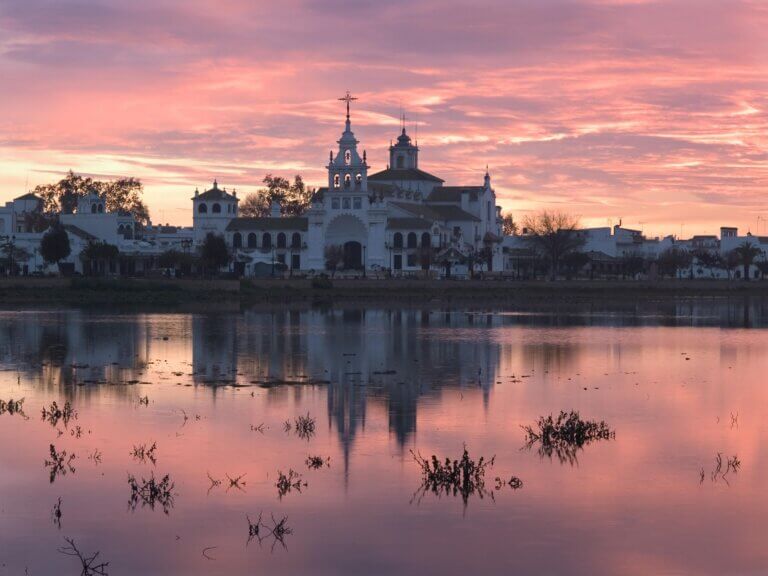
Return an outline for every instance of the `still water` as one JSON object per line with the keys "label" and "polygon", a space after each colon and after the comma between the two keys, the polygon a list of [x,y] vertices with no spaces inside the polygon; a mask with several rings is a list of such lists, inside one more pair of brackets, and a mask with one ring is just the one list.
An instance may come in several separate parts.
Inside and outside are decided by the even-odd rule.
{"label": "still water", "polygon": [[[0,575],[80,574],[79,560],[58,551],[70,537],[84,554],[99,551],[111,575],[169,574],[768,574],[767,405],[768,334],[761,328],[761,306],[675,305],[643,312],[545,314],[435,309],[263,309],[215,313],[108,313],[77,311],[0,311],[0,400],[24,398],[23,413],[0,413]],[[522,427],[559,410],[578,410],[584,418],[606,420],[616,437],[586,445],[568,462],[526,448]],[[483,492],[468,497],[420,493],[421,473],[411,454],[459,457],[465,444],[472,456],[496,457]],[[151,506],[131,499],[130,477],[160,480],[167,474],[172,485],[171,500]],[[260,516],[269,528],[287,516],[281,541],[264,528],[249,539],[249,523]],[[55,400],[61,409],[68,400],[77,417],[45,419],[40,412]],[[299,473],[299,487],[279,495],[278,471]],[[316,425],[310,434],[296,434],[295,419],[309,415]],[[495,477],[522,479],[522,489],[496,488]],[[60,470],[51,461],[51,444],[62,459]],[[323,459],[317,470],[307,465],[309,455]],[[142,443],[152,458],[131,454]],[[734,470],[725,463],[735,456],[741,464]]]}

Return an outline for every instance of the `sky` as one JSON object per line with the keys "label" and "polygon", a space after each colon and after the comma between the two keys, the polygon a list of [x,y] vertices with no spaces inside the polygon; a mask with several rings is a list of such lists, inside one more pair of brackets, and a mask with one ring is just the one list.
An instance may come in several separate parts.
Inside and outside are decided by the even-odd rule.
{"label": "sky", "polygon": [[537,210],[552,209],[577,215],[587,227],[622,223],[650,235],[716,233],[722,224],[768,235],[768,1],[756,0],[227,0],[0,0],[0,202],[8,201],[36,185],[56,181],[68,170],[103,178],[134,175],[142,180],[154,223],[190,224],[193,189],[207,189],[214,178],[241,196],[258,188],[264,174],[301,175],[312,185],[326,184],[324,165],[343,128],[344,104],[336,100],[349,90],[359,98],[352,106],[352,124],[373,172],[387,167],[389,141],[398,135],[401,109],[420,147],[420,167],[455,185],[480,185],[487,164],[500,204],[519,221]]}

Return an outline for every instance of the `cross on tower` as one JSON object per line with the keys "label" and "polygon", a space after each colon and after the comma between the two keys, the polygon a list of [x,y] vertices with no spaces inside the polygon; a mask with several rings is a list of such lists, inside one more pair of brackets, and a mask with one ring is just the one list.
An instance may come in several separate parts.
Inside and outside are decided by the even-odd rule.
{"label": "cross on tower", "polygon": [[346,117],[348,121],[350,118],[350,102],[359,99],[356,97],[351,96],[350,92],[348,91],[347,91],[345,96],[341,98],[337,99],[340,101],[345,101],[346,103]]}

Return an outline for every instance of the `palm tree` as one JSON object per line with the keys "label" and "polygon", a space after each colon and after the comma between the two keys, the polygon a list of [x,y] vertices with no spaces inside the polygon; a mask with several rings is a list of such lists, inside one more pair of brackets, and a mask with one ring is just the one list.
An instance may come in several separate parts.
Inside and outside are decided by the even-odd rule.
{"label": "palm tree", "polygon": [[752,265],[757,256],[763,253],[763,251],[748,240],[747,240],[734,249],[735,254],[737,255],[739,264],[743,265],[743,276],[745,281],[749,281],[749,272]]}

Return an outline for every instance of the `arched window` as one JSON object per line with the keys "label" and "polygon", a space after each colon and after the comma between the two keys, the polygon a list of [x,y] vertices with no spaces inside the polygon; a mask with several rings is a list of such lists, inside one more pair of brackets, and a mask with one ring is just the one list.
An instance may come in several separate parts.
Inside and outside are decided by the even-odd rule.
{"label": "arched window", "polygon": [[207,213],[207,206],[205,203],[201,203],[198,207],[198,213],[202,214]]}
{"label": "arched window", "polygon": [[350,165],[351,163],[352,157],[351,152],[350,150],[346,150],[344,154],[344,160],[346,165]]}
{"label": "arched window", "polygon": [[280,232],[277,236],[277,247],[280,248],[285,248],[286,246],[286,236],[284,233]]}
{"label": "arched window", "polygon": [[118,233],[119,235],[123,235],[125,231],[124,226],[125,225],[120,224],[118,227]]}
{"label": "arched window", "polygon": [[104,208],[103,204],[98,204],[98,208],[97,208],[99,213],[103,213],[104,212]]}
{"label": "arched window", "polygon": [[421,246],[424,247],[431,247],[431,236],[428,232],[424,232],[421,237]]}
{"label": "arched window", "polygon": [[212,207],[212,213],[221,213],[221,205],[217,203],[214,203]]}
{"label": "arched window", "polygon": [[355,178],[357,183],[360,184],[362,181],[362,174],[358,173]]}
{"label": "arched window", "polygon": [[412,232],[408,234],[407,241],[407,247],[410,248],[417,248],[417,237],[416,233]]}
{"label": "arched window", "polygon": [[266,249],[270,249],[272,246],[272,241],[271,236],[270,234],[265,232],[263,235],[262,240],[262,247]]}
{"label": "arched window", "polygon": [[248,248],[256,248],[257,246],[257,235],[253,232],[248,234],[247,241]]}
{"label": "arched window", "polygon": [[351,176],[350,174],[346,174],[344,178],[345,187],[349,187],[351,183]]}
{"label": "arched window", "polygon": [[96,212],[97,214],[97,203],[96,205],[95,203],[91,205],[91,213],[95,214]]}
{"label": "arched window", "polygon": [[398,232],[394,234],[394,247],[397,248],[402,248],[403,246],[403,237],[402,233]]}
{"label": "arched window", "polygon": [[126,224],[125,231],[125,238],[128,239],[133,239],[133,232],[131,226],[127,225]]}
{"label": "arched window", "polygon": [[241,248],[242,246],[242,237],[241,233],[237,232],[233,234],[233,247],[236,248]]}
{"label": "arched window", "polygon": [[294,248],[300,248],[301,246],[301,236],[298,232],[294,232],[292,236],[291,245]]}
{"label": "arched window", "polygon": [[335,188],[339,188],[340,186],[340,178],[339,174],[335,174],[333,180],[333,184]]}
{"label": "arched window", "polygon": [[404,158],[402,155],[397,157],[397,168],[400,169],[404,168]]}

